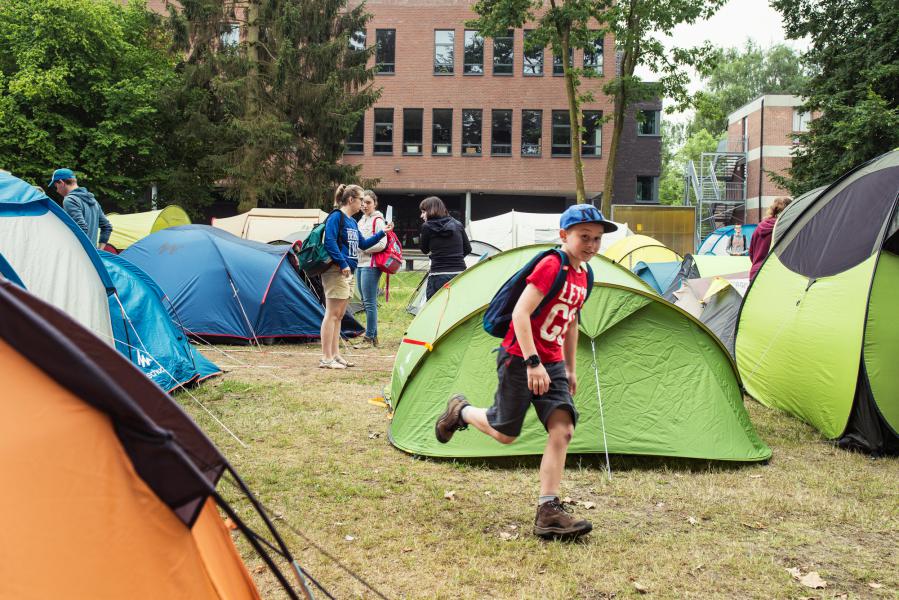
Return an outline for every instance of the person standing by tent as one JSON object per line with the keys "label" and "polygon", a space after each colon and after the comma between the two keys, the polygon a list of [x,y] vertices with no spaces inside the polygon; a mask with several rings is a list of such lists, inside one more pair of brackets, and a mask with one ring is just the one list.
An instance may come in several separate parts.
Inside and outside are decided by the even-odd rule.
{"label": "person standing by tent", "polygon": [[430,256],[430,266],[426,290],[426,299],[430,299],[438,290],[466,268],[464,257],[471,252],[471,245],[463,226],[460,222],[450,216],[442,200],[434,195],[424,199],[420,204],[421,217],[423,221],[421,233],[420,248],[423,253]]}
{"label": "person standing by tent", "polygon": [[[531,404],[549,435],[540,468],[540,488],[534,534],[541,537],[574,539],[590,532],[593,525],[588,521],[572,517],[561,502],[559,492],[568,448],[578,417],[572,397],[577,387],[575,367],[578,336],[578,314],[588,295],[588,262],[598,253],[603,233],[617,230],[617,226],[609,221],[594,206],[582,204],[569,207],[560,217],[561,250],[567,257],[569,266],[563,266],[562,257],[554,252],[541,259],[526,278],[527,285],[514,305],[511,325],[504,339],[497,358],[498,385],[493,406],[487,409],[473,407],[461,393],[451,397],[444,412],[434,426],[438,442],[447,443],[456,431],[471,425],[502,443],[511,444],[519,435]],[[567,272],[563,284],[552,301],[543,302],[563,268]]]}
{"label": "person standing by tent", "polygon": [[354,365],[340,355],[338,346],[342,320],[353,288],[353,274],[357,266],[358,251],[370,248],[384,238],[386,233],[393,229],[393,225],[389,223],[384,225],[383,229],[370,237],[365,237],[360,232],[358,225],[353,216],[360,211],[363,199],[363,190],[360,186],[341,184],[335,192],[335,206],[340,208],[331,212],[325,222],[325,235],[324,246],[334,263],[321,276],[325,297],[325,312],[320,332],[321,336],[323,357],[318,365],[322,368],[341,369]]}
{"label": "person standing by tent", "polygon": [[777,197],[767,209],[766,216],[758,225],[752,236],[749,248],[749,254],[752,264],[750,272],[750,281],[754,280],[757,273],[768,254],[771,246],[772,236],[776,221],[779,216],[788,205],[792,202],[792,198],[786,197]]}
{"label": "person standing by tent", "polygon": [[[358,290],[363,303],[366,317],[366,327],[362,342],[357,347],[363,347],[367,344],[377,348],[378,342],[378,331],[377,327],[378,311],[378,291],[381,272],[374,264],[374,254],[385,249],[387,242],[386,236],[367,250],[360,251],[359,255],[356,281]],[[385,222],[383,214],[377,209],[378,203],[376,194],[371,190],[365,190],[363,195],[362,208],[363,215],[358,223],[359,230],[364,235],[372,235],[384,230]]]}
{"label": "person standing by tent", "polygon": [[77,180],[72,170],[65,168],[61,168],[54,171],[48,186],[56,191],[63,199],[63,208],[96,247],[103,248],[108,241],[113,230],[113,226],[106,217],[99,203],[93,194],[84,187],[78,186]]}
{"label": "person standing by tent", "polygon": [[747,252],[746,238],[742,231],[742,224],[735,224],[734,226],[732,235],[729,239],[726,250],[728,255],[733,256],[744,256]]}

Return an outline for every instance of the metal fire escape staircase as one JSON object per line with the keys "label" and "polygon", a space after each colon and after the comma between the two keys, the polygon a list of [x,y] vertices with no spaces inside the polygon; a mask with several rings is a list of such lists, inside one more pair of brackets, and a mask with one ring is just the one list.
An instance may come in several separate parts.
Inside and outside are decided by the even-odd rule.
{"label": "metal fire escape staircase", "polygon": [[746,166],[747,156],[744,138],[722,141],[715,152],[702,153],[698,166],[695,161],[690,161],[685,167],[684,205],[697,207],[697,221],[696,226],[697,244],[718,227],[743,222],[746,197]]}

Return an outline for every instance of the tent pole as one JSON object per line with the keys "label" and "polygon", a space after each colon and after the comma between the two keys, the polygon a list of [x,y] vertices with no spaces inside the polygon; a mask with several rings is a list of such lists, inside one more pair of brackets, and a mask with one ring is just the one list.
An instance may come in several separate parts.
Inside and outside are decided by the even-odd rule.
{"label": "tent pole", "polygon": [[603,436],[604,451],[606,461],[607,475],[610,482],[612,478],[607,442],[606,431],[604,421],[604,411],[601,396],[595,347],[595,339],[591,337],[592,363],[594,374],[601,419],[601,425]]}

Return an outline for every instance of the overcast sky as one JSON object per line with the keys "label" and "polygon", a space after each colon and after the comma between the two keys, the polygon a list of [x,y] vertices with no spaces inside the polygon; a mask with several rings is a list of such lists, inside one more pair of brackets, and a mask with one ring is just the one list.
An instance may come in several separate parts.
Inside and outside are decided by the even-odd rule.
{"label": "overcast sky", "polygon": [[[768,5],[768,0],[730,0],[710,19],[690,25],[677,26],[672,40],[668,40],[668,46],[688,47],[697,46],[708,40],[717,47],[743,47],[749,38],[765,49],[777,43],[783,43],[799,51],[805,50],[808,45],[805,41],[786,40],[780,13]],[[690,92],[696,92],[701,86],[701,81],[694,75]],[[683,120],[686,116],[670,115],[667,119]],[[639,72],[640,76],[650,79],[650,72]]]}

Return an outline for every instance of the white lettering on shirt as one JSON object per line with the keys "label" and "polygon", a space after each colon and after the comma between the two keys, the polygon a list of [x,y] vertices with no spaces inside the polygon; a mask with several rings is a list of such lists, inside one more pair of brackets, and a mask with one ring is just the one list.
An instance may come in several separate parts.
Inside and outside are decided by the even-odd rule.
{"label": "white lettering on shirt", "polygon": [[357,258],[358,254],[358,247],[359,243],[358,236],[359,233],[357,228],[346,227],[348,247],[348,258]]}

